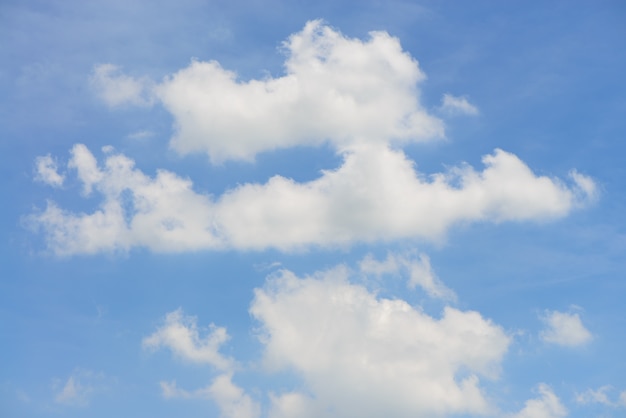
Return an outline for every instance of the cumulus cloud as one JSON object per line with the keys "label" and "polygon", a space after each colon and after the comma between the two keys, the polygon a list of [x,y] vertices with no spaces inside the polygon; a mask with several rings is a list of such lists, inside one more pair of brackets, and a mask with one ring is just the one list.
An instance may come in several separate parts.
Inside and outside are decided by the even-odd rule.
{"label": "cumulus cloud", "polygon": [[453,115],[458,114],[472,115],[472,116],[480,114],[477,108],[468,101],[466,97],[458,97],[448,94],[444,94],[440,108],[440,111]]}
{"label": "cumulus cloud", "polygon": [[[405,143],[443,136],[443,123],[424,110],[419,101],[418,83],[425,79],[416,60],[402,50],[399,40],[384,32],[371,32],[368,40],[351,39],[319,21],[310,21],[301,31],[290,36],[282,45],[286,57],[283,76],[246,81],[240,80],[234,72],[225,69],[216,61],[193,61],[189,66],[166,78],[152,89],[153,96],[174,116],[176,132],[170,144],[179,153],[204,152],[215,162],[230,159],[251,160],[259,152],[302,145],[318,145],[329,141],[338,151],[348,149],[356,144],[371,143]],[[145,103],[144,82],[118,73],[117,67],[106,64],[96,68],[93,79],[103,99],[112,106],[124,103]]]}
{"label": "cumulus cloud", "polygon": [[56,161],[49,155],[37,157],[35,160],[35,167],[36,172],[35,176],[35,180],[49,185],[55,187],[61,187],[63,184],[65,179],[64,175],[58,173],[58,167]]}
{"label": "cumulus cloud", "polygon": [[497,379],[501,360],[508,347],[510,340],[503,330],[477,313],[446,307],[440,318],[431,317],[403,301],[380,298],[361,285],[350,283],[348,269],[340,267],[308,277],[300,278],[287,270],[269,279],[265,287],[256,290],[250,311],[261,325],[261,340],[264,345],[264,365],[271,371],[292,370],[304,381],[306,390],[273,395],[275,416],[297,416],[304,409],[314,410],[317,417],[443,416],[455,413],[483,414],[492,410],[480,386],[480,378]]}
{"label": "cumulus cloud", "polygon": [[513,416],[513,418],[559,418],[568,416],[568,412],[549,386],[545,384],[541,384],[537,386],[538,397],[527,401],[523,410]]}
{"label": "cumulus cloud", "polygon": [[569,313],[554,311],[547,311],[541,319],[546,324],[546,329],[541,332],[541,338],[546,342],[564,346],[572,347],[579,346],[586,344],[592,340],[592,335],[585,327],[582,322],[578,313]]}
{"label": "cumulus cloud", "polygon": [[152,93],[153,85],[147,78],[135,78],[122,74],[120,68],[112,64],[101,64],[96,66],[90,79],[90,83],[98,95],[108,106],[115,107],[123,105],[133,105],[144,106],[149,105],[153,102]]}
{"label": "cumulus cloud", "polygon": [[211,325],[206,336],[202,337],[197,326],[197,321],[196,317],[185,316],[180,309],[167,314],[163,325],[151,335],[143,339],[142,343],[144,348],[155,349],[163,347],[168,348],[178,357],[191,362],[209,364],[220,370],[232,370],[235,362],[219,353],[220,348],[229,338],[225,328],[218,327]]}
{"label": "cumulus cloud", "polygon": [[360,263],[360,270],[364,273],[369,274],[373,274],[378,276],[392,274],[397,274],[404,270],[408,275],[408,279],[407,283],[410,288],[421,287],[430,297],[453,301],[456,297],[455,293],[444,285],[435,274],[431,266],[429,257],[425,254],[420,254],[416,257],[407,256],[395,254],[390,252],[385,260],[379,261],[375,259],[370,255],[366,256]]}
{"label": "cumulus cloud", "polygon": [[75,171],[86,196],[96,190],[102,198],[100,207],[91,214],[66,212],[50,201],[45,211],[30,216],[31,225],[43,229],[50,250],[62,255],[108,251],[126,251],[134,247],[143,247],[166,252],[222,248],[255,249],[274,248],[289,250],[314,246],[350,245],[355,242],[387,241],[405,238],[441,239],[450,227],[459,222],[544,220],[565,216],[572,209],[585,203],[587,195],[580,191],[579,183],[594,182],[578,173],[569,187],[561,180],[536,175],[515,155],[499,150],[482,158],[485,167],[481,172],[465,164],[430,176],[416,172],[413,162],[401,151],[382,146],[363,146],[346,153],[343,163],[338,169],[323,171],[318,179],[301,183],[276,175],[265,184],[247,183],[229,190],[217,198],[194,191],[191,181],[164,170],[158,170],[153,178],[134,167],[134,161],[123,155],[109,152],[102,167],[84,144],[73,147],[68,167]]}

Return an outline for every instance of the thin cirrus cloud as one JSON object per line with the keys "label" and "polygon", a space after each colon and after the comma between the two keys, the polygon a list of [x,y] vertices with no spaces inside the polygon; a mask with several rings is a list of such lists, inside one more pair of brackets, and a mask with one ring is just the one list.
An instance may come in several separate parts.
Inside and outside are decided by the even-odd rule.
{"label": "thin cirrus cloud", "polygon": [[92,213],[71,213],[50,200],[46,209],[27,218],[32,227],[42,230],[49,249],[59,255],[123,251],[142,246],[161,253],[208,249],[256,249],[275,248],[286,251],[313,246],[349,245],[355,242],[385,241],[406,238],[441,239],[452,225],[462,222],[489,220],[494,222],[555,219],[564,216],[574,208],[588,202],[595,190],[593,180],[574,171],[569,186],[560,180],[536,175],[515,155],[499,150],[482,158],[485,167],[481,172],[465,164],[427,177],[416,171],[413,162],[401,151],[378,145],[366,145],[347,153],[339,169],[323,171],[318,179],[301,183],[276,175],[264,184],[248,183],[229,190],[217,198],[194,191],[192,181],[165,170],[158,170],[154,178],[144,174],[130,158],[105,148],[106,156],[102,165],[85,145],[77,144],[72,150],[68,166],[82,184],[82,192],[86,197],[95,192],[102,198],[99,208]]}

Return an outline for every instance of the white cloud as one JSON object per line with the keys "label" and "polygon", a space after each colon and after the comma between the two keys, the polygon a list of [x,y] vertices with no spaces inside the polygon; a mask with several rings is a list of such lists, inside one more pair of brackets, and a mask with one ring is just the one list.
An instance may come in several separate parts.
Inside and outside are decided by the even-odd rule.
{"label": "white cloud", "polygon": [[208,389],[208,392],[213,400],[216,402],[221,411],[222,418],[255,418],[260,416],[260,406],[254,401],[239,387],[233,384],[230,375],[224,374],[216,378]]}
{"label": "white cloud", "polygon": [[525,403],[523,410],[513,416],[513,418],[558,418],[567,416],[568,412],[549,386],[545,384],[539,384],[537,390],[540,396],[537,398],[529,400]]}
{"label": "white cloud", "polygon": [[176,355],[191,362],[209,364],[220,370],[232,370],[235,364],[232,359],[223,357],[219,352],[220,346],[228,340],[226,329],[211,325],[207,336],[201,337],[196,318],[184,315],[180,309],[167,314],[163,325],[151,335],[143,339],[142,343],[145,348],[156,349],[162,347],[168,348]]}
{"label": "white cloud", "polygon": [[65,179],[64,175],[58,173],[58,169],[56,161],[49,155],[37,157],[35,160],[36,171],[35,178],[36,181],[39,181],[54,187],[61,187],[63,184]]}
{"label": "white cloud", "polygon": [[588,389],[584,392],[576,395],[576,402],[582,404],[600,404],[611,407],[626,407],[626,391],[621,392],[616,400],[612,400],[608,393],[614,391],[613,387],[608,384],[597,389]]}
{"label": "white cloud", "polygon": [[318,417],[390,417],[439,416],[456,413],[489,413],[492,408],[480,388],[479,377],[497,378],[502,357],[507,350],[510,340],[502,329],[474,312],[446,307],[440,318],[433,318],[403,301],[379,298],[362,286],[350,283],[348,271],[340,267],[311,277],[299,278],[287,271],[280,272],[261,289],[257,289],[250,311],[261,324],[261,341],[265,345],[264,362],[269,371],[287,370],[295,372],[303,381],[310,396],[303,392],[290,392],[272,397],[275,417],[298,416],[304,407],[313,409]]}
{"label": "white cloud", "polygon": [[213,400],[217,405],[221,412],[221,417],[226,418],[255,418],[260,416],[260,406],[248,395],[239,387],[232,382],[232,374],[227,373],[217,376],[209,386],[192,391],[188,391],[178,388],[175,381],[169,382],[164,381],[160,382],[163,397],[167,399],[191,399],[196,398]]}
{"label": "white cloud", "polygon": [[44,230],[49,248],[58,254],[94,253],[104,251],[126,251],[135,246],[170,252],[217,248],[262,249],[270,247],[289,250],[318,245],[349,245],[355,242],[370,242],[410,238],[441,239],[452,225],[462,222],[490,220],[495,222],[550,219],[564,216],[573,208],[583,204],[585,198],[574,184],[571,189],[557,179],[536,175],[515,155],[499,150],[482,158],[486,168],[479,172],[466,164],[428,177],[415,171],[413,162],[401,151],[382,146],[362,146],[346,154],[342,166],[335,170],[323,171],[318,179],[303,183],[275,175],[265,184],[244,184],[228,191],[216,199],[193,191],[191,181],[164,170],[158,170],[156,176],[151,178],[134,167],[134,161],[122,155],[108,153],[102,168],[88,149],[81,144],[74,146],[68,167],[75,169],[86,195],[95,189],[103,198],[100,208],[91,214],[77,214],[64,211],[50,201],[45,211],[31,216],[30,221]]}
{"label": "white cloud", "polygon": [[541,319],[546,325],[546,329],[541,332],[541,338],[548,343],[571,347],[583,345],[591,341],[593,337],[589,331],[583,325],[578,313],[567,313],[555,311],[547,311],[545,315]]}
{"label": "white cloud", "polygon": [[138,79],[120,73],[120,68],[111,64],[102,64],[96,66],[90,80],[92,86],[100,98],[109,106],[114,107],[122,105],[135,105],[144,106],[149,105],[153,102],[152,93],[153,86],[150,81],[144,78]]}
{"label": "white cloud", "polygon": [[376,275],[397,274],[402,270],[406,270],[408,277],[408,287],[413,288],[418,286],[425,290],[430,297],[454,301],[456,297],[455,293],[441,282],[435,274],[430,264],[430,260],[428,256],[424,254],[419,254],[418,258],[407,256],[398,255],[390,252],[384,261],[375,260],[371,255],[366,256],[360,263],[360,268],[363,273]]}
{"label": "white cloud", "polygon": [[581,404],[598,403],[609,406],[613,405],[613,402],[610,401],[607,392],[611,390],[611,386],[603,386],[595,390],[590,389],[580,394],[576,394],[576,401]]}
{"label": "white cloud", "polygon": [[473,105],[464,97],[459,97],[453,96],[449,94],[444,94],[442,101],[442,105],[440,106],[440,110],[445,113],[452,114],[478,115],[479,113],[478,109]]}
{"label": "white cloud", "polygon": [[54,399],[56,403],[71,406],[83,407],[88,405],[94,393],[104,389],[106,385],[105,378],[103,374],[83,369],[77,369],[64,381],[59,379],[55,379],[52,386],[55,393]]}
{"label": "white cloud", "polygon": [[[345,150],[362,143],[413,142],[443,136],[443,122],[425,111],[419,102],[417,84],[425,78],[416,60],[402,50],[399,40],[384,32],[371,32],[368,41],[348,38],[319,21],[310,21],[301,31],[292,35],[282,44],[287,57],[284,65],[285,73],[280,77],[246,81],[239,80],[236,74],[221,67],[218,62],[193,61],[189,66],[166,78],[152,89],[153,94],[174,117],[176,130],[171,144],[179,153],[206,152],[215,163],[227,159],[251,160],[259,152],[302,145],[318,145],[328,141],[338,150]],[[117,73],[117,67],[106,64],[97,67],[93,78],[104,100],[112,106],[131,101],[142,105],[145,83]]]}

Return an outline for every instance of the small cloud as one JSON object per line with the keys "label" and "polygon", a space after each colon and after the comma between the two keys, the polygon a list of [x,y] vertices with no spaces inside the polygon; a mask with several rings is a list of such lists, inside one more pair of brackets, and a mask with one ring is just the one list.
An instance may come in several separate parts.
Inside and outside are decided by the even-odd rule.
{"label": "small cloud", "polygon": [[601,387],[596,390],[590,389],[580,394],[577,394],[575,398],[577,403],[583,404],[598,403],[609,406],[614,404],[608,398],[607,392],[611,390],[611,386],[606,385]]}
{"label": "small cloud", "polygon": [[229,338],[225,328],[217,327],[211,323],[207,337],[201,337],[196,318],[191,316],[185,316],[180,308],[167,314],[163,325],[151,335],[143,339],[143,348],[156,349],[163,347],[168,348],[179,357],[192,362],[210,364],[220,370],[232,370],[234,366],[233,360],[222,356],[219,349]]}
{"label": "small cloud", "polygon": [[542,383],[538,385],[537,390],[539,397],[527,401],[524,408],[518,413],[512,416],[514,418],[559,418],[567,416],[568,412],[559,399],[548,385]]}
{"label": "small cloud", "polygon": [[58,173],[58,168],[55,160],[49,155],[37,157],[35,161],[36,171],[35,180],[44,183],[53,187],[62,187],[65,177],[61,174]]}
{"label": "small cloud", "polygon": [[115,107],[127,104],[141,106],[150,106],[153,101],[152,83],[147,78],[135,78],[122,74],[119,67],[108,63],[95,66],[92,76],[90,78],[90,83],[100,98],[110,107]]}
{"label": "small cloud", "polygon": [[546,324],[546,328],[541,332],[540,336],[546,342],[569,347],[580,346],[585,344],[591,341],[592,335],[585,327],[582,323],[578,313],[567,313],[555,311],[546,311],[546,315],[540,318]]}
{"label": "small cloud", "polygon": [[573,190],[577,195],[579,204],[582,206],[586,204],[590,204],[596,202],[599,197],[599,191],[597,185],[591,177],[581,174],[575,170],[571,170],[569,174],[575,185]]}
{"label": "small cloud", "polygon": [[104,388],[104,375],[101,373],[95,373],[89,370],[77,369],[64,381],[60,379],[55,379],[52,386],[55,393],[54,399],[56,403],[71,406],[83,407],[88,405],[94,393]]}
{"label": "small cloud", "polygon": [[609,385],[605,385],[595,390],[589,389],[582,393],[576,395],[575,399],[577,403],[586,405],[587,404],[601,404],[607,406],[616,408],[619,407],[626,407],[626,391],[621,392],[616,400],[611,400],[610,393],[614,391],[613,387]]}
{"label": "small cloud", "polygon": [[439,108],[440,111],[453,115],[457,115],[461,114],[473,116],[480,114],[478,108],[473,105],[468,101],[466,97],[458,97],[448,94],[444,94],[441,105]]}
{"label": "small cloud", "polygon": [[411,257],[389,253],[384,261],[379,261],[368,255],[359,263],[359,267],[362,273],[378,276],[390,274],[399,274],[402,270],[408,278],[407,286],[411,289],[418,287],[422,288],[431,298],[440,299],[448,301],[456,301],[456,295],[452,290],[445,286],[443,282],[437,277],[431,266],[429,256],[420,253],[418,257]]}

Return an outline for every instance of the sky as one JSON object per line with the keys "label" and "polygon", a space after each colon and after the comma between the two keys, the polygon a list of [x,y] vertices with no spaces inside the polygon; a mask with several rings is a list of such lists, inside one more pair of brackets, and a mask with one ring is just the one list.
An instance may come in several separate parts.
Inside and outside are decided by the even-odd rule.
{"label": "sky", "polygon": [[617,417],[626,416],[626,163],[625,4],[620,1],[317,1],[69,1],[3,0],[0,4],[0,216],[0,415],[4,417],[206,417],[239,418],[497,417],[514,418]]}

